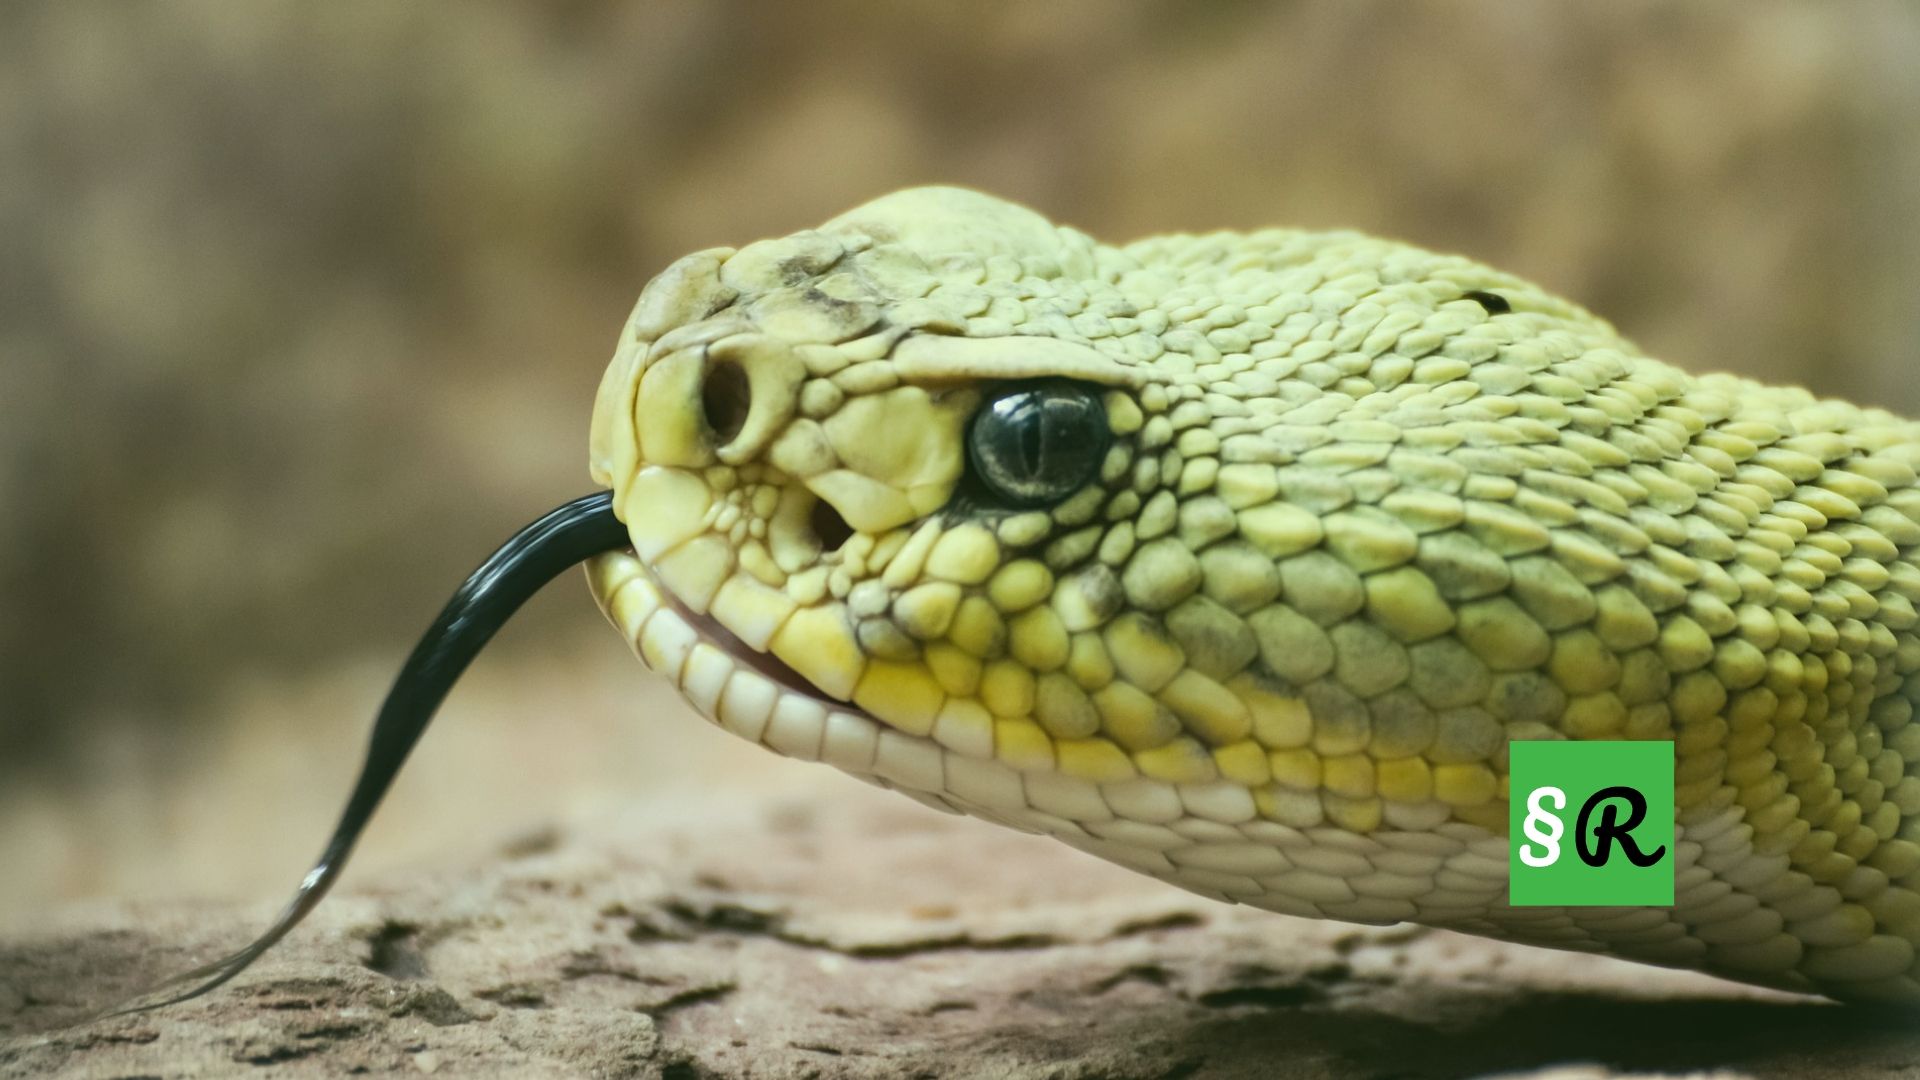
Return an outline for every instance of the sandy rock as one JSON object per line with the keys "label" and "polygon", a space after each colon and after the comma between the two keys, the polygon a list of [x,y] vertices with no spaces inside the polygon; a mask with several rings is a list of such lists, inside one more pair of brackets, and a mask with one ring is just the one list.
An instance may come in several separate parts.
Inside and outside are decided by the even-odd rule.
{"label": "sandy rock", "polygon": [[1912,1021],[1625,963],[1503,945],[1409,927],[1365,928],[1292,919],[1195,898],[1040,840],[928,812],[876,791],[820,808],[775,799],[738,803],[720,814],[637,807],[627,820],[534,835],[483,866],[351,885],[254,969],[215,994],[159,1012],[67,1027],[104,1003],[246,939],[267,913],[206,905],[130,903],[70,913],[33,938],[0,942],[0,1076],[336,1076],[775,1077],[1516,1077],[1585,1080],[1626,1076],[1797,1077],[1920,1075],[1920,1026]]}

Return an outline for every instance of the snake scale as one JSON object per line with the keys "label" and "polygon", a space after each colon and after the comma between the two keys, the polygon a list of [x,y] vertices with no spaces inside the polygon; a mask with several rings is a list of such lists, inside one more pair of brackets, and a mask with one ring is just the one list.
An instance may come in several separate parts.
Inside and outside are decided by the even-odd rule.
{"label": "snake scale", "polygon": [[[638,654],[708,720],[783,755],[824,762],[928,804],[1036,833],[1210,897],[1296,915],[1380,924],[1407,921],[1531,944],[1595,952],[1850,1000],[1920,1002],[1920,634],[1920,423],[1727,375],[1694,376],[1650,358],[1583,308],[1479,263],[1349,232],[1269,231],[1162,236],[1112,247],[1014,204],[953,187],[884,196],[811,231],[682,257],[644,288],[598,391],[590,442],[599,529],[586,570],[599,605]],[[1669,740],[1676,753],[1673,907],[1515,907],[1508,904],[1508,746],[1513,740]],[[227,979],[316,902],[357,832],[352,809],[303,896],[255,947],[193,974]],[[410,742],[383,751],[384,715],[369,769],[389,780]],[[378,774],[355,792],[361,824],[385,785]]]}

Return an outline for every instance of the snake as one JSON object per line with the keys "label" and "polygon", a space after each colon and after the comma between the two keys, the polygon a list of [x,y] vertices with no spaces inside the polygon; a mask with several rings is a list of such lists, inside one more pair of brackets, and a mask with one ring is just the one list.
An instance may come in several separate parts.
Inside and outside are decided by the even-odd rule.
{"label": "snake", "polygon": [[[1693,375],[1646,355],[1601,318],[1526,281],[1465,258],[1347,231],[1182,232],[1111,246],[1014,203],[957,187],[900,190],[794,235],[685,255],[647,283],[623,328],[592,408],[590,470],[600,489],[537,520],[473,574],[409,658],[376,722],[364,770],[331,841],[279,920],[248,948],[168,982],[167,1005],[234,977],[318,904],[441,698],[494,629],[547,580],[582,562],[596,603],[636,654],[707,721],[783,756],[824,763],[935,808],[1035,833],[1207,897],[1297,916],[1430,927],[1701,972],[1846,1001],[1920,1003],[1920,478],[1920,423],[1728,374]],[[1670,743],[1674,817],[1672,906],[1517,906],[1509,902],[1511,745],[1540,739]]]}

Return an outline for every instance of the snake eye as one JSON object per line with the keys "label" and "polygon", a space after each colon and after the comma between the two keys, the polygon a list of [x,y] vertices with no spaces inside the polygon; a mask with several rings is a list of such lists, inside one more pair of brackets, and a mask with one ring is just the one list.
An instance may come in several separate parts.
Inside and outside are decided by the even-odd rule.
{"label": "snake eye", "polygon": [[993,391],[971,422],[968,432],[968,454],[975,476],[998,498],[1013,506],[1032,507],[1058,502],[1081,487],[1093,476],[1105,454],[1110,437],[1102,401],[1093,389],[1071,382],[1018,383]]}

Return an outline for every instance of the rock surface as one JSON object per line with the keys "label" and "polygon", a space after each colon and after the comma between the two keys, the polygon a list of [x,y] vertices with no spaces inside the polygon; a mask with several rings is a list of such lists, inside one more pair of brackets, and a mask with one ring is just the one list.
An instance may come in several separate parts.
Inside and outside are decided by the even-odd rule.
{"label": "rock surface", "polygon": [[402,1075],[608,1077],[1386,1077],[1695,1075],[1775,1077],[1920,1076],[1920,1025],[1911,1017],[1869,1013],[1676,973],[1403,927],[1369,928],[1297,920],[1194,898],[1045,841],[927,812],[889,795],[861,792],[825,805],[764,796],[717,812],[635,806],[627,820],[534,835],[465,872],[390,878],[346,889],[249,973],[214,994],[159,1012],[67,1027],[96,1007],[246,939],[267,913],[230,907],[128,904],[67,913],[61,926],[0,944],[0,1076],[153,1077]]}

